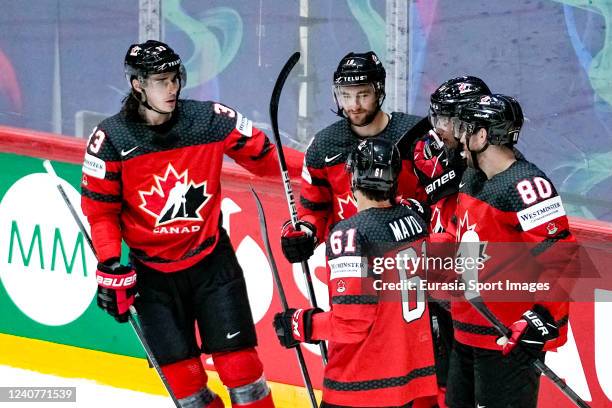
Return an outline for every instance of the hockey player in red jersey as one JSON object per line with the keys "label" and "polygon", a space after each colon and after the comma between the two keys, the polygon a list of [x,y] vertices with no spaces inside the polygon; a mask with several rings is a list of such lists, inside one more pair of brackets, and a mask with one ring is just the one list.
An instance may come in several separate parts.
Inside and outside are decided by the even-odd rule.
{"label": "hockey player in red jersey", "polygon": [[[127,321],[130,304],[135,303],[144,333],[173,392],[183,407],[220,407],[224,404],[207,386],[207,376],[200,359],[201,351],[211,355],[220,378],[228,388],[233,407],[274,407],[255,347],[257,341],[243,274],[220,218],[221,193],[220,176],[224,153],[257,175],[278,174],[278,164],[274,150],[264,133],[252,126],[252,122],[236,111],[220,103],[179,99],[180,91],[186,80],[184,67],[179,56],[165,43],[150,40],[144,43],[130,45],[125,58],[125,70],[131,89],[119,113],[101,122],[94,130],[88,142],[83,168],[82,189],[82,208],[91,226],[92,238],[99,262],[96,273],[98,281],[98,305],[121,322]],[[120,265],[122,238],[129,248],[130,265]],[[201,347],[196,343],[195,322],[201,336]],[[117,287],[106,282],[124,282]]]}
{"label": "hockey player in red jersey", "polygon": [[[454,242],[455,238],[454,219],[459,183],[466,167],[465,161],[461,157],[462,149],[454,131],[454,125],[458,123],[457,116],[460,107],[484,95],[491,94],[488,86],[479,78],[472,76],[462,76],[447,80],[431,94],[429,112],[426,124],[417,126],[398,143],[401,154],[412,158],[415,172],[427,195],[427,202],[432,210],[429,228],[430,235],[429,240],[436,243]],[[439,402],[443,405],[447,376],[449,359],[453,341],[453,332],[449,296],[442,291],[432,291],[428,293],[432,300],[429,304],[436,347],[436,357],[437,375],[440,388]],[[416,131],[422,132],[416,142],[412,133]],[[450,246],[440,245],[442,251],[451,250]]]}
{"label": "hockey player in red jersey", "polygon": [[[288,260],[293,263],[307,260],[312,254],[317,243],[325,240],[330,227],[340,220],[347,219],[358,211],[350,186],[350,178],[345,169],[346,159],[354,147],[366,138],[378,137],[396,142],[414,126],[422,118],[400,112],[386,113],[381,109],[385,96],[385,69],[374,52],[370,51],[365,53],[350,53],[342,58],[333,76],[333,92],[337,107],[337,114],[342,118],[316,134],[305,154],[302,176],[302,185],[298,209],[299,227],[297,232],[289,221],[283,227],[281,241],[283,252]],[[417,187],[418,182],[412,168],[411,160],[406,159],[399,180],[399,192],[405,196],[425,199],[423,191]]]}
{"label": "hockey player in red jersey", "polygon": [[[490,89],[481,79],[473,76],[463,76],[447,80],[431,94],[428,120],[431,127],[411,146],[415,172],[424,188],[427,195],[427,201],[431,205],[432,215],[430,232],[436,233],[450,232],[454,238],[453,226],[451,219],[454,213],[459,183],[466,167],[465,162],[460,156],[462,150],[453,130],[458,111],[465,103],[473,101],[480,96],[491,94]],[[402,140],[398,146],[402,152],[412,140]]]}
{"label": "hockey player in red jersey", "polygon": [[[458,115],[459,123],[455,128],[469,167],[463,175],[456,207],[458,256],[462,256],[465,248],[477,245],[484,258],[483,269],[472,269],[470,285],[506,278],[533,282],[544,279],[555,282],[566,273],[574,255],[571,234],[561,200],[549,178],[532,163],[516,157],[514,147],[524,120],[520,104],[511,97],[497,94],[483,97],[462,107]],[[450,407],[536,407],[540,375],[530,363],[536,358],[543,359],[545,351],[561,345],[567,340],[568,302],[546,291],[538,292],[526,299],[519,294],[501,290],[502,300],[491,291],[479,292],[487,306],[512,332],[512,339],[501,338],[489,323],[468,302],[452,301],[452,315],[456,341],[451,357],[448,382],[447,403]],[[511,243],[525,243],[517,251]]]}
{"label": "hockey player in red jersey", "polygon": [[351,178],[351,183],[359,212],[350,218],[339,222],[334,226],[326,243],[329,272],[329,291],[332,309],[327,312],[317,309],[290,309],[275,316],[275,326],[281,345],[294,348],[299,342],[329,341],[329,360],[324,374],[322,407],[410,407],[418,398],[435,395],[437,390],[431,333],[427,306],[423,292],[406,288],[391,294],[384,289],[383,283],[418,282],[420,275],[408,273],[402,266],[389,268],[382,272],[376,268],[381,259],[393,258],[397,252],[421,254],[424,241],[427,236],[427,224],[415,210],[395,203],[397,176],[401,167],[399,152],[393,142],[381,138],[365,139],[358,145],[347,162]]}

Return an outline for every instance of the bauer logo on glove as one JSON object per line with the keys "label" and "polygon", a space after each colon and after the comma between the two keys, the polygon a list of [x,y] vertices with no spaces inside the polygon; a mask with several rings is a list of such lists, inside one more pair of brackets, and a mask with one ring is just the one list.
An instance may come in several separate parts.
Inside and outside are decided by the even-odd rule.
{"label": "bauer logo on glove", "polygon": [[126,288],[133,287],[136,282],[136,274],[130,275],[126,277],[120,277],[104,275],[102,273],[98,273],[96,277],[97,284],[104,287],[109,288]]}
{"label": "bauer logo on glove", "polygon": [[97,303],[99,307],[115,318],[118,322],[123,323],[128,321],[129,308],[134,303],[136,292],[136,282],[137,276],[135,270],[130,266],[121,265],[118,258],[113,258],[103,262],[99,263],[96,272],[96,280],[98,284],[97,297]]}
{"label": "bauer logo on glove", "polygon": [[512,334],[510,338],[502,337],[498,339],[497,343],[502,346],[503,355],[512,356],[517,359],[527,361],[531,359],[538,358],[543,349],[546,342],[555,339],[559,336],[559,329],[554,319],[548,310],[537,303],[532,309],[524,312],[521,319],[513,323],[509,328]]}

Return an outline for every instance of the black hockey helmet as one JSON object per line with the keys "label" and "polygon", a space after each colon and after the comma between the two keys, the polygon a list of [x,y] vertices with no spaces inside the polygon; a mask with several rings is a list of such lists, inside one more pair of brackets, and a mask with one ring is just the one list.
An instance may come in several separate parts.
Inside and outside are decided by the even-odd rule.
{"label": "black hockey helmet", "polygon": [[346,164],[347,170],[352,176],[352,184],[353,188],[357,188],[385,193],[394,190],[397,185],[397,178],[401,169],[401,160],[399,151],[396,145],[388,140],[380,138],[369,138],[358,144],[349,156]]}
{"label": "black hockey helmet", "polygon": [[131,85],[131,79],[136,78],[142,81],[152,74],[156,74],[175,71],[179,73],[181,87],[186,83],[186,75],[185,70],[179,55],[169,46],[161,41],[149,40],[144,43],[137,44],[133,44],[129,47],[124,60],[124,69],[126,78]]}
{"label": "black hockey helmet", "polygon": [[431,124],[434,128],[439,127],[444,127],[444,121],[448,121],[452,118],[457,116],[460,107],[469,102],[476,101],[481,95],[490,95],[491,91],[482,79],[472,76],[463,76],[450,79],[446,81],[435,90],[431,95],[430,100],[429,119]]}
{"label": "black hockey helmet", "polygon": [[475,101],[466,104],[462,106],[459,112],[458,117],[460,124],[459,129],[460,135],[465,134],[470,135],[476,132],[479,128],[483,128],[487,130],[487,137],[488,143],[495,145],[507,145],[511,146],[517,143],[520,131],[524,121],[522,110],[518,101],[512,97],[500,94],[482,96]]}
{"label": "black hockey helmet", "polygon": [[381,62],[377,56],[372,50],[365,53],[358,53],[350,52],[340,60],[339,64],[333,76],[333,81],[335,86],[343,86],[358,85],[372,83],[375,85],[377,92],[384,92],[386,72]]}
{"label": "black hockey helmet", "polygon": [[441,85],[431,94],[430,101],[430,108],[437,114],[445,114],[452,117],[458,113],[458,108],[463,104],[473,101],[478,97],[484,95],[490,95],[491,91],[482,79],[472,76],[463,76],[454,78],[448,80]]}
{"label": "black hockey helmet", "polygon": [[343,110],[338,98],[337,92],[340,87],[357,85],[372,84],[378,100],[378,110],[381,107],[385,97],[385,84],[386,72],[381,61],[373,51],[369,51],[365,53],[360,53],[350,52],[341,59],[336,70],[333,75],[333,86],[334,96],[338,109],[336,113],[340,116],[344,117]]}

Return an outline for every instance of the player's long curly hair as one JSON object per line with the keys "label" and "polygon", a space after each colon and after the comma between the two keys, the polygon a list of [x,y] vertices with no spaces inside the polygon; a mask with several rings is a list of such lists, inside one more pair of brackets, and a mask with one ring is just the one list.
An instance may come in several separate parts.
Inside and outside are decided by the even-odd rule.
{"label": "player's long curly hair", "polygon": [[120,112],[129,120],[134,121],[142,121],[143,119],[139,112],[140,102],[137,97],[132,91],[125,96],[122,101],[122,107]]}

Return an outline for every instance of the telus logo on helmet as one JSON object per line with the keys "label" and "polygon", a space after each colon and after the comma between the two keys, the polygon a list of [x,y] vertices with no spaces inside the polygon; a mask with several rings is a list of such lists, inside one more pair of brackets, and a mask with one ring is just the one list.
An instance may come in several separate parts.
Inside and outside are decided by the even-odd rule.
{"label": "telus logo on helmet", "polygon": [[179,59],[177,60],[166,63],[160,65],[158,69],[159,71],[163,71],[170,68],[181,64],[181,60]]}
{"label": "telus logo on helmet", "polygon": [[364,81],[368,78],[367,77],[366,75],[363,75],[359,76],[350,76],[342,77],[338,78],[338,82],[344,81],[347,82],[360,81]]}

